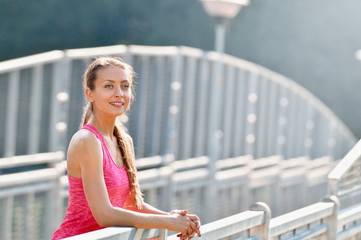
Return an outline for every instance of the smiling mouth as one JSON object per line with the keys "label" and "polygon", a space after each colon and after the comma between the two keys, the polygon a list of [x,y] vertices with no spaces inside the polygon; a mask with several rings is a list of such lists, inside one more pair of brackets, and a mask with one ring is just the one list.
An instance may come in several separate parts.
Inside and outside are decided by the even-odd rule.
{"label": "smiling mouth", "polygon": [[123,103],[110,103],[111,105],[116,106],[123,106],[125,104]]}

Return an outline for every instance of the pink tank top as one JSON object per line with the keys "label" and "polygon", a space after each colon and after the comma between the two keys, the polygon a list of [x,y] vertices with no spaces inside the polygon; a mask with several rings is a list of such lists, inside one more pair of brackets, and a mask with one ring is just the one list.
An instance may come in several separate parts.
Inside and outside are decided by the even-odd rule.
{"label": "pink tank top", "polygon": [[[95,220],[92,214],[84,193],[82,182],[82,178],[76,178],[68,175],[69,185],[69,193],[68,206],[65,218],[58,230],[53,233],[53,240],[60,239],[92,231],[97,230],[102,228]],[[118,167],[113,160],[106,146],[103,136],[91,125],[87,124],[81,129],[86,129],[94,133],[101,143],[103,154],[103,169],[105,182],[111,204],[116,207],[123,207],[130,190],[127,172],[125,166],[121,168]]]}

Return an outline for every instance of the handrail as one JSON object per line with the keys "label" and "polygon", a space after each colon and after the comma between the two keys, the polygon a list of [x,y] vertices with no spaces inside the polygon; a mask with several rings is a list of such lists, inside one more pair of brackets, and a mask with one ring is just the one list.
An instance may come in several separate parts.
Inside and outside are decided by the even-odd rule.
{"label": "handrail", "polygon": [[[276,238],[281,240],[284,237],[288,239],[311,239],[323,237],[330,240],[343,239],[347,236],[350,237],[352,233],[356,233],[361,231],[360,225],[355,226],[338,230],[337,223],[338,218],[345,224],[360,220],[360,207],[349,209],[338,217],[338,208],[339,206],[337,197],[332,196],[325,200],[275,218],[271,219],[271,212],[267,205],[263,203],[257,203],[252,205],[249,210],[201,226],[200,230],[202,235],[200,238],[196,235],[193,239],[199,239],[215,240],[222,239],[233,236],[244,236],[239,239],[251,239],[268,240]],[[134,228],[124,228],[112,227],[112,228],[100,230],[68,238],[66,240],[90,239],[91,240],[100,239],[109,240],[114,238],[123,240],[134,239],[140,239],[136,237],[134,233],[145,230],[138,230]],[[165,238],[168,240],[174,240],[179,239],[176,233]],[[156,235],[145,235],[142,239],[146,239],[150,237],[159,237],[153,239],[163,239]],[[355,209],[358,209],[356,214],[353,213]]]}
{"label": "handrail", "polygon": [[8,187],[12,187],[17,186],[29,184],[42,181],[53,181],[58,179],[62,176],[63,176],[65,171],[65,167],[64,165],[59,163],[53,168],[49,168],[45,169],[35,170],[27,172],[14,173],[10,174],[0,175],[0,189]]}
{"label": "handrail", "polygon": [[338,233],[337,240],[349,239],[354,236],[361,233],[361,224],[360,220],[361,212],[361,202],[360,204],[354,205],[341,211],[338,217],[338,228],[343,230]]}
{"label": "handrail", "polygon": [[358,202],[361,200],[361,182],[359,170],[361,165],[361,139],[357,143],[345,156],[333,169],[328,175],[328,194],[338,196],[340,200],[342,209]]}
{"label": "handrail", "polygon": [[45,64],[48,63],[62,59],[65,55],[64,51],[58,50],[55,50],[47,52],[33,55],[19,58],[11,60],[0,62],[0,74],[2,73],[14,71],[14,70],[26,68],[34,66],[41,64]]}
{"label": "handrail", "polygon": [[63,240],[82,240],[86,239],[87,240],[108,239],[131,240],[139,240],[154,239],[165,240],[166,231],[163,229],[138,229],[130,227],[109,227],[111,228],[106,228],[91,232],[66,238]]}
{"label": "handrail", "polygon": [[[235,234],[243,232],[243,231],[251,229],[266,223],[267,220],[265,216],[270,214],[269,208],[263,208],[263,211],[255,210],[250,210],[228,217],[201,226],[200,230],[202,235],[202,239],[219,239],[231,236]],[[173,240],[180,239],[176,235],[172,235],[167,238],[167,240]],[[192,239],[201,239],[196,236]],[[260,206],[265,206],[262,204],[257,204]]]}
{"label": "handrail", "polygon": [[332,215],[335,213],[335,208],[337,207],[334,202],[320,202],[311,205],[280,216],[275,218],[271,220],[270,225],[270,236],[278,236],[283,234],[287,232],[301,227]]}
{"label": "handrail", "polygon": [[[328,178],[333,180],[334,181],[338,181],[351,167],[361,156],[361,140],[359,140],[356,144],[345,156],[330,173],[329,172]],[[334,192],[330,192],[330,194],[337,194]],[[329,189],[332,190],[334,189]]]}
{"label": "handrail", "polygon": [[43,164],[47,163],[48,164],[52,164],[56,163],[65,159],[65,153],[61,151],[56,151],[58,152],[44,153],[32,154],[28,155],[14,156],[6,158],[0,158],[0,169],[11,168],[34,165]]}

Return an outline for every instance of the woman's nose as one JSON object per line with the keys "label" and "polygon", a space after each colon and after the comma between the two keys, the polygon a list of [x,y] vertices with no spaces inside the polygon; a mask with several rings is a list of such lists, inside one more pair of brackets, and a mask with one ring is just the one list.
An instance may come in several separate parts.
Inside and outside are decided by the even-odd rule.
{"label": "woman's nose", "polygon": [[123,96],[124,94],[120,86],[116,87],[116,96]]}

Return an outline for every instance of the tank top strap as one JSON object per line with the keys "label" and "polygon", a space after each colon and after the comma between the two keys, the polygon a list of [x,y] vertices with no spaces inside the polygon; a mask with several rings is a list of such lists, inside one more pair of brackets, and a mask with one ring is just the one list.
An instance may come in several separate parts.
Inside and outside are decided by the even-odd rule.
{"label": "tank top strap", "polygon": [[101,142],[103,147],[105,146],[106,147],[105,141],[103,136],[95,127],[90,124],[88,124],[84,125],[81,129],[86,129],[94,133],[96,136]]}

